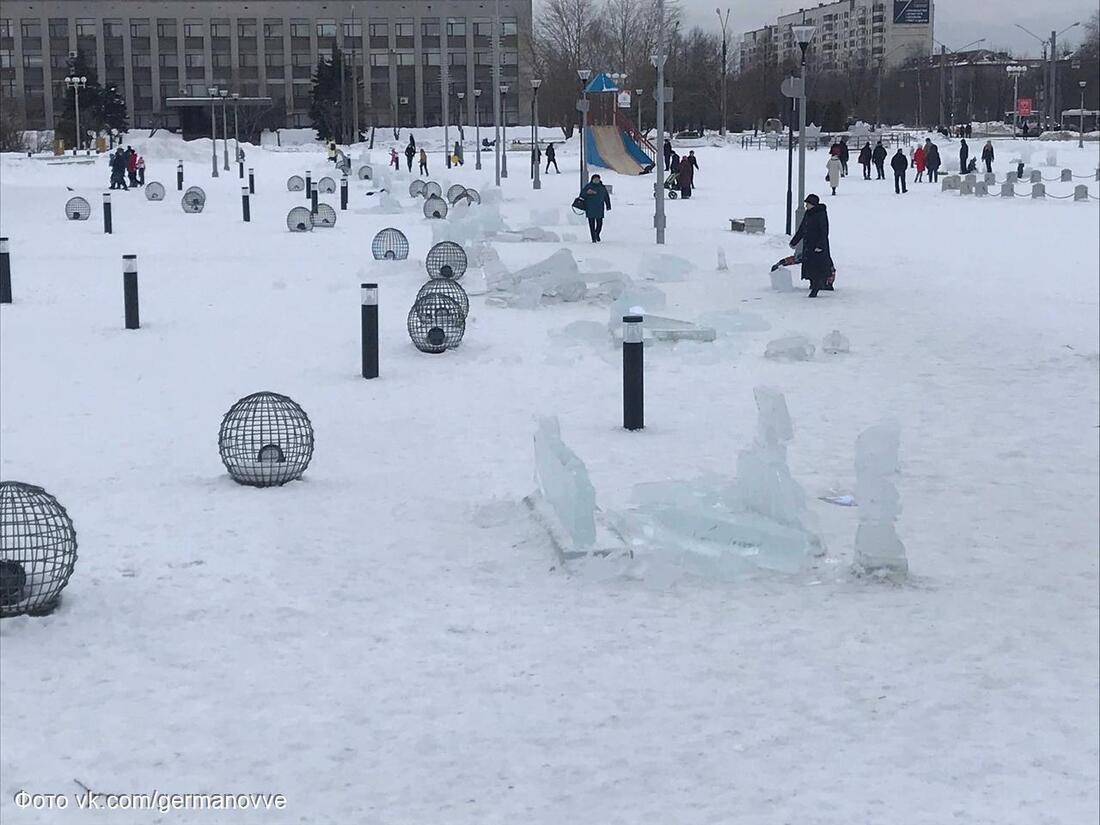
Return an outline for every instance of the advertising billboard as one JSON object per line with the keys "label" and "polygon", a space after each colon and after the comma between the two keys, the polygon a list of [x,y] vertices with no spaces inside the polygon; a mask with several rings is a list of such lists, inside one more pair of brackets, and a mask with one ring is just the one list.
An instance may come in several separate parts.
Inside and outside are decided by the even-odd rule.
{"label": "advertising billboard", "polygon": [[894,0],[893,7],[893,24],[898,25],[926,25],[930,23],[931,11],[931,0]]}
{"label": "advertising billboard", "polygon": [[1019,116],[1030,116],[1032,113],[1032,104],[1033,102],[1031,98],[1019,98],[1017,101],[1017,107],[1016,111]]}

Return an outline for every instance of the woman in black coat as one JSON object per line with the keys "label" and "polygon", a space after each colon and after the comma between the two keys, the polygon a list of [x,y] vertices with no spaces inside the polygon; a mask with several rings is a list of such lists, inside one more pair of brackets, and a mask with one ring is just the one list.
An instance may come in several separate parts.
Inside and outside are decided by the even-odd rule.
{"label": "woman in black coat", "polygon": [[807,297],[816,298],[820,289],[827,288],[828,279],[834,269],[829,246],[829,227],[826,209],[816,194],[808,194],[805,200],[806,210],[797,230],[790,242],[790,247],[796,247],[799,242],[803,243],[801,279],[810,281],[810,291]]}

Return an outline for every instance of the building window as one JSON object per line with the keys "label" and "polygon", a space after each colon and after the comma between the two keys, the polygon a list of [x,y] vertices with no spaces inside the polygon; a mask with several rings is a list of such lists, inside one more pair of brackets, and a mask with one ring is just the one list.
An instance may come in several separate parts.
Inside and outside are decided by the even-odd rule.
{"label": "building window", "polygon": [[362,22],[358,19],[345,19],[342,24],[344,38],[358,38],[362,36]]}
{"label": "building window", "polygon": [[13,51],[6,49],[2,49],[0,52],[0,68],[13,68],[14,65],[13,60]]}
{"label": "building window", "polygon": [[467,56],[465,52],[453,52],[449,54],[449,64],[452,66],[463,66],[467,65]]}
{"label": "building window", "polygon": [[369,56],[369,61],[371,66],[389,66],[390,62],[388,53],[371,52]]}
{"label": "building window", "polygon": [[426,19],[422,21],[422,37],[439,37],[440,33],[440,25],[438,19]]}
{"label": "building window", "polygon": [[240,52],[238,64],[241,67],[258,67],[258,57],[256,53],[252,52]]}
{"label": "building window", "polygon": [[150,25],[148,19],[131,19],[130,24],[130,34],[131,38],[148,38],[150,35]]}
{"label": "building window", "polygon": [[[68,71],[69,67],[69,59],[67,51],[66,53],[52,53],[50,59],[50,65],[52,69],[59,70]],[[10,67],[10,63],[8,64],[3,64],[4,67]]]}
{"label": "building window", "polygon": [[215,68],[227,68],[231,66],[231,52],[212,52],[211,57],[211,65]]}
{"label": "building window", "polygon": [[165,68],[174,68],[178,67],[178,55],[174,53],[160,53],[158,56],[158,62],[160,67]]}
{"label": "building window", "polygon": [[388,38],[388,23],[371,23],[368,27],[369,36],[372,38]]}
{"label": "building window", "polygon": [[448,37],[454,37],[465,38],[466,34],[466,27],[465,18],[448,18],[447,25],[447,33]]}
{"label": "building window", "polygon": [[283,67],[285,64],[285,59],[282,52],[273,53],[271,52],[265,52],[265,66],[270,67]]}
{"label": "building window", "polygon": [[501,66],[505,65],[514,66],[518,64],[518,52],[501,51]]}
{"label": "building window", "polygon": [[157,19],[157,36],[161,38],[166,38],[173,39],[177,37],[177,22],[173,19]]}
{"label": "building window", "polygon": [[479,66],[493,66],[493,56],[492,52],[486,51],[479,51],[475,53],[475,64]]}
{"label": "building window", "polygon": [[336,21],[333,19],[319,19],[316,24],[317,32],[317,37],[320,39],[336,37]]}
{"label": "building window", "polygon": [[105,19],[103,22],[104,37],[108,39],[116,38],[121,39],[123,35],[123,28],[121,19]]}
{"label": "building window", "polygon": [[513,36],[517,35],[517,22],[515,18],[503,18],[501,22],[502,31],[501,32],[503,36]]}
{"label": "building window", "polygon": [[489,39],[492,35],[492,21],[488,19],[476,19],[474,22],[474,36]]}
{"label": "building window", "polygon": [[25,69],[32,68],[41,68],[43,65],[43,57],[41,53],[34,53],[26,54],[23,55],[23,66]]}
{"label": "building window", "polygon": [[415,54],[411,52],[402,52],[396,54],[396,66],[415,66]]}
{"label": "building window", "polygon": [[50,19],[48,24],[49,30],[49,36],[52,38],[68,38],[68,20],[64,18],[58,19]]}
{"label": "building window", "polygon": [[310,21],[307,19],[295,18],[290,21],[290,34],[292,38],[310,38]]}
{"label": "building window", "polygon": [[189,68],[201,68],[205,66],[204,57],[204,53],[200,52],[193,52],[185,54],[185,66]]}
{"label": "building window", "polygon": [[41,37],[41,22],[37,19],[21,19],[21,37],[24,39]]}
{"label": "building window", "polygon": [[230,35],[230,25],[228,19],[212,19],[210,22],[210,34],[211,38],[228,38]]}
{"label": "building window", "polygon": [[149,68],[151,65],[151,55],[147,53],[132,53],[132,66],[135,68]]}
{"label": "building window", "polygon": [[8,19],[0,19],[0,38],[9,38],[13,36],[12,20]]}
{"label": "building window", "polygon": [[188,38],[200,38],[204,37],[204,22],[200,20],[189,19],[184,21],[184,35]]}
{"label": "building window", "polygon": [[403,37],[412,38],[414,37],[414,23],[410,20],[402,20],[395,23],[395,35],[399,38]]}
{"label": "building window", "polygon": [[433,66],[437,67],[441,65],[441,58],[439,52],[423,52],[423,58],[422,62],[424,66]]}
{"label": "building window", "polygon": [[249,38],[254,39],[257,34],[257,21],[253,18],[240,18],[238,21],[238,38]]}
{"label": "building window", "polygon": [[293,66],[300,67],[311,67],[313,64],[312,56],[308,53],[294,53],[291,57]]}
{"label": "building window", "polygon": [[282,38],[284,33],[283,19],[265,18],[263,24],[263,32],[265,38]]}

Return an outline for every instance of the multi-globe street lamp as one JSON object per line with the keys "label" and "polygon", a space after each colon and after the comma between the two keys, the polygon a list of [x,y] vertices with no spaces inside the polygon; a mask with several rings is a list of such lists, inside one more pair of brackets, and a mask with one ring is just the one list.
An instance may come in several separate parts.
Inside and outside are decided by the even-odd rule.
{"label": "multi-globe street lamp", "polygon": [[816,31],[816,27],[812,25],[792,25],[792,34],[801,49],[800,74],[802,86],[799,102],[799,155],[798,159],[799,173],[799,197],[796,212],[796,226],[800,223],[805,211],[804,204],[805,196],[806,128],[806,53]]}
{"label": "multi-globe street lamp", "polygon": [[67,88],[74,89],[75,133],[74,156],[81,147],[80,117],[79,102],[79,91],[87,86],[87,76],[65,76],[64,81]]}
{"label": "multi-globe street lamp", "polygon": [[538,144],[538,91],[542,81],[541,79],[533,79],[530,81],[533,94],[532,97],[532,145],[531,154],[533,169],[533,189],[537,190],[541,189],[540,168]]}

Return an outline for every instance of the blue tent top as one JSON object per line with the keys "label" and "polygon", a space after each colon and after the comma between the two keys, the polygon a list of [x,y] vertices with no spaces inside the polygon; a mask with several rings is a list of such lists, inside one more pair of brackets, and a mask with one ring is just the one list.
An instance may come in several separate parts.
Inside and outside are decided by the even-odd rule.
{"label": "blue tent top", "polygon": [[605,73],[601,72],[591,79],[585,88],[585,92],[590,93],[617,92],[619,90],[615,82]]}

